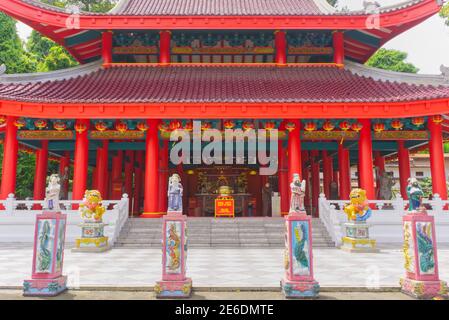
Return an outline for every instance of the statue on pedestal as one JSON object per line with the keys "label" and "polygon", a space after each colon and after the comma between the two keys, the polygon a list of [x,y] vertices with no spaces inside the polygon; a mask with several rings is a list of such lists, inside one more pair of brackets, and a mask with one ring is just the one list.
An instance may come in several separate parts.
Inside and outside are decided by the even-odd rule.
{"label": "statue on pedestal", "polygon": [[300,212],[305,210],[304,203],[305,192],[306,188],[306,184],[305,180],[300,181],[300,177],[299,174],[295,173],[294,175],[293,173],[293,180],[291,184],[290,185],[291,191],[290,212]]}
{"label": "statue on pedestal", "polygon": [[395,183],[389,174],[385,171],[383,171],[379,177],[379,198],[382,200],[391,200],[392,198],[392,187],[393,187]]}
{"label": "statue on pedestal", "polygon": [[60,179],[58,174],[52,174],[48,179],[48,185],[46,189],[46,193],[44,209],[51,210],[59,210],[60,208],[59,203],[60,189]]}
{"label": "statue on pedestal", "polygon": [[182,207],[182,201],[183,189],[180,176],[178,174],[174,174],[169,178],[168,191],[168,212],[182,212],[183,208]]}
{"label": "statue on pedestal", "polygon": [[419,209],[422,205],[422,199],[424,194],[420,185],[417,179],[415,178],[409,178],[408,181],[407,191],[407,195],[409,199],[409,211],[414,211]]}

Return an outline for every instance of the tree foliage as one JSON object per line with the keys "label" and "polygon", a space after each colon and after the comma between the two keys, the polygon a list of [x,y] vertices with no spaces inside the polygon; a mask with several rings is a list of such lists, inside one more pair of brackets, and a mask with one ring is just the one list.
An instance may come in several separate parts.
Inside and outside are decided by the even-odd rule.
{"label": "tree foliage", "polygon": [[448,24],[449,26],[449,2],[445,4],[442,8],[440,12],[440,16],[444,18],[445,18],[447,26]]}
{"label": "tree foliage", "polygon": [[59,7],[65,7],[68,5],[79,5],[82,10],[92,12],[106,12],[110,10],[115,6],[116,0],[40,0],[44,3]]}
{"label": "tree foliage", "polygon": [[416,73],[420,70],[412,64],[405,61],[407,58],[408,54],[404,52],[397,50],[393,50],[389,49],[381,48],[366,62],[366,65],[386,70],[394,71],[399,72]]}

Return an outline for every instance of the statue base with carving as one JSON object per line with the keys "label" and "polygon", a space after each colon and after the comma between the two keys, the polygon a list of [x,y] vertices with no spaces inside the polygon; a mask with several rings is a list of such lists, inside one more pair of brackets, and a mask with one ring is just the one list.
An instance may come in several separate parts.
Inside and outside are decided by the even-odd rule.
{"label": "statue base with carving", "polygon": [[103,252],[109,250],[111,248],[108,242],[108,237],[104,236],[104,228],[107,224],[100,222],[83,222],[80,226],[82,230],[82,237],[75,240],[75,245],[76,247],[71,250],[74,252]]}
{"label": "statue base with carving", "polygon": [[311,217],[307,215],[305,211],[291,211],[285,218],[285,244],[284,261],[285,275],[281,282],[281,290],[286,298],[309,299],[313,299],[318,297],[320,288],[319,283],[314,279],[313,272],[312,234],[312,228]]}
{"label": "statue base with carving", "polygon": [[67,216],[59,212],[51,211],[44,211],[43,213],[36,216],[36,222],[34,240],[32,270],[32,280],[24,280],[23,287],[23,296],[56,296],[67,290],[67,277],[62,274],[65,243],[66,226]]}
{"label": "statue base with carving", "polygon": [[366,253],[379,252],[379,251],[376,247],[376,240],[370,239],[369,235],[369,231],[370,225],[364,222],[349,222],[344,224],[345,230],[345,237],[342,238],[342,244],[341,249],[350,252],[362,252]]}
{"label": "statue base with carving", "polygon": [[405,277],[400,279],[401,291],[406,294],[419,299],[431,299],[437,297],[442,297],[447,298],[448,293],[447,282],[439,280],[437,250],[434,217],[429,215],[423,206],[417,210],[409,211],[403,217],[403,227],[404,243],[403,248],[405,273]]}

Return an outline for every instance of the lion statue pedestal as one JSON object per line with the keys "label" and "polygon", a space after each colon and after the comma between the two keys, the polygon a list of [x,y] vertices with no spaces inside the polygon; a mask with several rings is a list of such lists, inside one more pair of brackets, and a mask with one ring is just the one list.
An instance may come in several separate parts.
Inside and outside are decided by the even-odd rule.
{"label": "lion statue pedestal", "polygon": [[81,238],[76,239],[76,247],[71,250],[74,252],[103,252],[109,250],[110,246],[108,242],[108,238],[104,234],[104,228],[108,224],[103,223],[102,218],[106,210],[101,203],[102,201],[100,192],[96,190],[87,190],[85,193],[85,197],[84,202],[80,204],[79,211],[84,222],[80,226],[82,230]]}
{"label": "lion statue pedestal", "polygon": [[347,215],[349,221],[343,225],[345,225],[345,235],[342,239],[342,245],[340,249],[351,252],[380,252],[376,247],[376,240],[370,239],[369,234],[369,229],[370,225],[366,223],[372,212],[367,200],[365,190],[357,188],[352,190],[350,194],[350,203],[344,207],[344,211]]}

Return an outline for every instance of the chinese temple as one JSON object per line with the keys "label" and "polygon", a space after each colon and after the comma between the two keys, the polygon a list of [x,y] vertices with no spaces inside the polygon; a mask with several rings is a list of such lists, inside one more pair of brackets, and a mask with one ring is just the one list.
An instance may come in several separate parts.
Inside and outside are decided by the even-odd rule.
{"label": "chinese temple", "polygon": [[[263,216],[261,188],[268,182],[280,196],[280,215],[289,210],[289,180],[297,172],[307,181],[306,200],[309,213],[318,217],[318,199],[321,192],[328,198],[348,199],[351,187],[349,167],[357,165],[358,184],[372,200],[378,196],[378,177],[385,169],[385,161],[392,157],[399,157],[401,194],[405,199],[407,180],[410,176],[409,152],[429,148],[434,192],[447,199],[443,141],[449,129],[449,74],[443,69],[442,75],[421,75],[391,72],[368,67],[363,64],[386,42],[436,14],[442,6],[442,0],[411,0],[387,7],[368,2],[362,11],[338,10],[323,0],[122,0],[109,13],[96,13],[57,8],[34,0],[1,0],[0,11],[26,24],[66,48],[81,65],[75,68],[45,73],[0,76],[0,110],[4,148],[0,197],[15,193],[18,149],[26,149],[36,153],[34,199],[43,199],[49,157],[59,161],[66,194],[73,199],[82,199],[86,188],[97,188],[105,199],[118,199],[125,192],[131,197],[133,215],[144,217],[160,217],[167,209],[167,186],[169,174],[179,173],[184,187],[184,213],[190,216],[213,216],[213,200],[219,188],[226,187],[234,195],[236,216]],[[240,129],[245,132],[260,129],[279,130],[278,169],[275,175],[265,176],[258,173],[262,164],[245,158],[239,164],[195,163],[189,159],[177,165],[170,161],[169,153],[176,143],[169,139],[171,132],[182,129],[192,131],[193,121],[201,121],[201,129]],[[73,176],[67,177],[69,166],[73,166]],[[69,179],[74,184],[69,191]]]}

